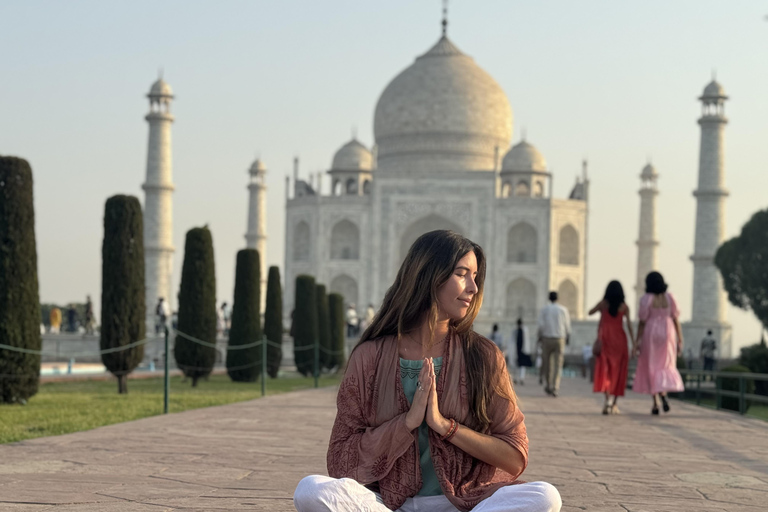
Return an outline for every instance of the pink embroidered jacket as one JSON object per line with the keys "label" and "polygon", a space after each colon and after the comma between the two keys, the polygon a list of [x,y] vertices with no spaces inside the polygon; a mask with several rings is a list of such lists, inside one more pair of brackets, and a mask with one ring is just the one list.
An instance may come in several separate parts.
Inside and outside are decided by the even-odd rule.
{"label": "pink embroidered jacket", "polygon": [[[352,354],[337,396],[337,414],[331,435],[327,458],[328,474],[335,478],[351,478],[380,492],[386,506],[393,510],[400,508],[408,497],[415,496],[422,486],[418,449],[418,430],[409,431],[404,418],[410,407],[402,389],[397,344],[392,336],[363,343]],[[432,459],[438,479],[445,495],[456,508],[467,512],[501,487],[520,482],[516,480],[520,475],[512,475],[472,457],[449,442],[440,440],[437,433],[430,429],[429,436]],[[473,420],[470,415],[463,353],[458,336],[452,336],[447,346],[437,384],[438,401],[442,415],[472,429]],[[527,467],[528,459],[528,441],[522,411],[507,400],[498,396],[491,403],[492,422],[488,434],[503,440],[521,452]],[[494,343],[473,332],[471,336],[481,338],[482,343]],[[497,349],[502,369],[506,370],[501,353]]]}

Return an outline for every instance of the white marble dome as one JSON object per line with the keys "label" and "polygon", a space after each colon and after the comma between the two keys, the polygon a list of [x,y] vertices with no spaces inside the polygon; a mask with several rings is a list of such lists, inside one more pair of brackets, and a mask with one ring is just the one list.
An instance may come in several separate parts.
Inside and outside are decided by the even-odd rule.
{"label": "white marble dome", "polygon": [[375,111],[374,130],[377,147],[377,169],[382,170],[422,171],[426,172],[446,170],[493,170],[497,148],[507,148],[510,142],[513,124],[512,112],[506,95],[497,82],[470,57],[463,53],[444,35],[431,49],[393,79],[380,96]]}
{"label": "white marble dome", "polygon": [[524,140],[511,148],[504,157],[502,163],[502,171],[531,172],[529,171],[547,172],[547,166],[546,161],[541,153],[531,144]]}
{"label": "white marble dome", "polygon": [[705,87],[702,98],[710,98],[714,99],[721,98],[728,98],[723,88],[717,81],[713,80]]}
{"label": "white marble dome", "polygon": [[356,171],[360,170],[369,171],[373,168],[373,158],[371,152],[355,138],[341,147],[335,154],[333,158],[332,165],[332,170],[352,170]]}
{"label": "white marble dome", "polygon": [[157,81],[152,84],[149,94],[149,96],[162,96],[173,97],[172,89],[170,85],[162,79],[158,79]]}

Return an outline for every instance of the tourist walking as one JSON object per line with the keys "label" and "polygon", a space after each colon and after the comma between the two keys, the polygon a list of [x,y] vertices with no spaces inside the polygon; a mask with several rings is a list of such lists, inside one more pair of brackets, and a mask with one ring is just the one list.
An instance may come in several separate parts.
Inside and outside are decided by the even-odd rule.
{"label": "tourist walking", "polygon": [[608,284],[603,299],[589,311],[589,316],[600,311],[600,318],[596,342],[593,351],[595,355],[595,363],[593,381],[593,392],[606,394],[602,414],[618,414],[617,399],[625,394],[629,356],[627,335],[624,329],[625,324],[634,350],[636,344],[631,321],[629,308],[626,303],[623,288],[619,282],[614,280]]}
{"label": "tourist walking", "polygon": [[636,356],[639,350],[639,357],[632,390],[639,393],[651,394],[653,399],[652,415],[659,415],[659,399],[665,412],[669,412],[670,408],[666,395],[668,391],[677,392],[684,390],[682,379],[676,367],[676,358],[682,354],[683,338],[679,318],[678,306],[672,294],[667,291],[667,285],[659,272],[650,272],[646,278],[646,292],[640,300],[638,340],[633,352]]}
{"label": "tourist walking", "polygon": [[557,303],[559,294],[552,290],[549,295],[549,302],[540,312],[538,320],[538,337],[542,346],[542,371],[545,381],[545,392],[554,397],[558,397],[564,359],[564,352],[571,330],[570,316],[566,308]]}
{"label": "tourist walking", "polygon": [[294,505],[298,512],[346,512],[435,511],[444,512],[473,509],[484,512],[519,511],[555,512],[561,509],[561,499],[555,487],[545,482],[522,483],[518,480],[528,463],[528,442],[523,415],[519,408],[503,359],[491,341],[471,330],[482,301],[486,264],[481,247],[452,231],[433,231],[420,236],[411,247],[375,319],[352,352],[337,397],[337,413],[327,454],[328,476],[312,475],[301,480],[294,494]]}
{"label": "tourist walking", "polygon": [[516,327],[513,331],[513,337],[516,349],[516,356],[515,365],[517,372],[517,376],[514,382],[523,385],[525,384],[526,369],[533,366],[533,362],[530,353],[530,344],[528,328],[523,325],[522,319],[518,318],[516,323]]}
{"label": "tourist walking", "polygon": [[51,308],[49,315],[50,325],[50,332],[53,334],[59,334],[62,320],[62,315],[61,310],[55,306]]}
{"label": "tourist walking", "polygon": [[706,336],[702,339],[700,347],[700,356],[702,360],[704,371],[715,371],[715,367],[717,343],[713,336],[713,330],[708,330]]}

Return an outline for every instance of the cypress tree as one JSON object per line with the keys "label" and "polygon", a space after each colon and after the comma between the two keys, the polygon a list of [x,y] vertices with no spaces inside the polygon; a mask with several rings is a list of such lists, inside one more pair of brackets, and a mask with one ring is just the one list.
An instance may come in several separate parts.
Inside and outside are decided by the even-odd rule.
{"label": "cypress tree", "polygon": [[[207,227],[193,228],[186,233],[185,252],[179,294],[178,331],[210,344],[216,344],[216,309],[214,255],[211,233]],[[208,376],[211,372],[216,359],[216,348],[205,346],[188,339],[178,334],[175,338],[174,354],[177,365],[187,377],[192,378],[192,386],[196,388],[199,378]]]}
{"label": "cypress tree", "polygon": [[295,300],[295,307],[293,317],[294,356],[297,369],[303,376],[310,376],[314,374],[314,348],[318,335],[318,325],[315,278],[308,275],[300,275],[296,277]]}
{"label": "cypress tree", "polygon": [[[283,331],[282,314],[282,292],[279,269],[277,266],[271,266],[269,270],[267,283],[265,312],[264,317],[264,332],[267,338],[271,343],[282,344]],[[275,378],[277,376],[282,359],[282,349],[268,344],[267,353],[267,370],[270,377]]]}
{"label": "cypress tree", "polygon": [[342,295],[336,293],[332,293],[328,295],[329,311],[330,335],[331,338],[330,349],[333,353],[328,364],[328,368],[342,368],[345,363],[345,329],[346,325],[345,320],[344,303],[344,299]]}
{"label": "cypress tree", "polygon": [[[102,350],[120,347],[145,339],[145,270],[142,210],[138,198],[131,196],[117,195],[108,199],[105,205],[104,224],[104,236],[102,248],[102,298],[100,346]],[[144,357],[144,345],[112,353],[102,354],[102,361],[106,368],[118,378],[118,393],[127,393],[127,375],[137,367]]]}
{"label": "cypress tree", "polygon": [[261,339],[260,312],[260,254],[254,249],[244,249],[237,252],[236,263],[236,276],[232,314],[231,326],[229,334],[229,347],[227,352],[226,363],[228,375],[234,382],[252,382],[256,381],[261,372],[262,346],[257,346],[246,349],[231,349],[240,345],[253,344]]}
{"label": "cypress tree", "polygon": [[331,363],[331,336],[328,297],[326,293],[326,285],[316,284],[316,295],[318,326],[318,337],[320,345],[319,360],[320,358],[320,368],[330,368],[329,363]]}
{"label": "cypress tree", "polygon": [[[25,159],[0,156],[0,343],[19,348],[40,351],[42,343],[40,332],[40,308],[38,284],[36,246],[34,226],[33,182],[31,167]],[[24,404],[38,389],[41,357],[36,355],[0,348],[0,383],[0,402]]]}

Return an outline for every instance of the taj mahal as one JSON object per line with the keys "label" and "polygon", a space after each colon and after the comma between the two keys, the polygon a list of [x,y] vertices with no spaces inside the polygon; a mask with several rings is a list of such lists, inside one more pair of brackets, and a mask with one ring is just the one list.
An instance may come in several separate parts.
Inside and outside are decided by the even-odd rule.
{"label": "taj mahal", "polygon": [[[418,236],[433,229],[452,229],[479,243],[488,254],[487,284],[480,322],[506,321],[520,317],[532,323],[550,288],[559,291],[562,303],[576,320],[582,318],[586,272],[587,180],[577,183],[567,199],[552,196],[552,175],[542,154],[526,139],[510,147],[514,120],[507,96],[497,82],[444,35],[387,85],[376,104],[374,125],[375,143],[373,151],[354,138],[335,152],[329,172],[332,195],[322,196],[295,170],[292,195],[286,205],[285,279],[290,284],[298,274],[311,274],[361,309],[370,304],[377,305],[392,282],[408,249]],[[286,285],[286,310],[293,307],[293,289]]]}
{"label": "taj mahal", "polygon": [[[294,307],[294,283],[297,275],[310,274],[361,312],[370,304],[377,308],[410,246],[423,232],[449,228],[480,244],[487,254],[487,270],[484,303],[474,329],[483,333],[495,322],[508,330],[518,318],[534,330],[538,311],[546,302],[549,290],[558,291],[560,303],[569,310],[574,326],[571,353],[594,341],[597,322],[585,319],[588,257],[589,180],[586,161],[572,163],[580,172],[567,197],[553,197],[553,174],[543,154],[525,137],[512,142],[513,116],[509,99],[500,85],[447,37],[445,20],[442,34],[436,43],[390,81],[377,100],[374,118],[374,144],[370,147],[353,137],[334,153],[327,174],[331,184],[329,196],[321,194],[322,173],[302,176],[296,157],[292,177],[286,177],[285,215],[284,312],[288,319]],[[721,85],[713,80],[702,93],[701,137],[694,253],[694,293],[691,321],[683,326],[687,345],[693,347],[708,329],[720,339],[720,357],[731,357],[731,329],[726,317],[726,299],[713,256],[724,239],[725,190],[724,152],[725,102],[728,98]],[[161,78],[151,86],[148,120],[150,126],[145,193],[145,245],[147,269],[147,324],[152,323],[152,307],[161,295],[173,301],[170,272],[174,249],[170,244],[172,229],[171,101],[174,93]],[[649,162],[639,175],[640,215],[636,292],[642,294],[644,275],[656,268],[659,245],[656,222],[657,171]],[[246,245],[266,254],[266,166],[259,158],[250,166],[249,199]],[[637,302],[627,285],[628,303]],[[262,278],[267,274],[262,256]]]}

